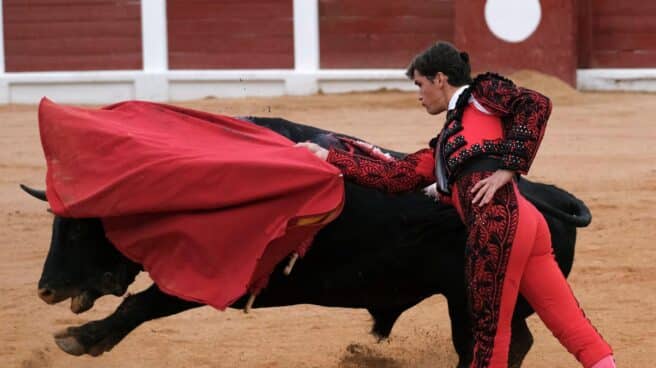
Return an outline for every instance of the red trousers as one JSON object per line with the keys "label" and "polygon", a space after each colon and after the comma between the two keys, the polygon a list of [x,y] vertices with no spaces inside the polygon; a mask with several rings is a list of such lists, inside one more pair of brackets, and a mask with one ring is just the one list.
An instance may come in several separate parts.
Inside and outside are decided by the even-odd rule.
{"label": "red trousers", "polygon": [[523,295],[558,340],[587,368],[612,353],[610,347],[598,333],[585,316],[558,266],[552,253],[550,231],[542,214],[520,194],[514,181],[499,189],[491,202],[482,207],[471,203],[473,196],[470,190],[474,184],[492,174],[492,172],[476,172],[463,175],[452,185],[453,202],[468,230],[468,236],[465,254],[465,272],[473,321],[475,342],[472,367],[478,368],[489,367],[506,368],[511,334],[511,320],[519,291]]}

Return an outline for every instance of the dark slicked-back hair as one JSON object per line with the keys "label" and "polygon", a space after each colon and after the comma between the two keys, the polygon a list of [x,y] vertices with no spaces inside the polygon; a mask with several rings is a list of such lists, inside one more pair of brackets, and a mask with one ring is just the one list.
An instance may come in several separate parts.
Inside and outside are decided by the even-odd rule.
{"label": "dark slicked-back hair", "polygon": [[412,80],[416,71],[427,78],[433,80],[439,71],[448,76],[448,83],[453,86],[460,86],[472,83],[471,74],[471,68],[469,62],[469,55],[465,52],[461,52],[449,43],[440,41],[430,47],[416,56],[406,70],[407,77]]}

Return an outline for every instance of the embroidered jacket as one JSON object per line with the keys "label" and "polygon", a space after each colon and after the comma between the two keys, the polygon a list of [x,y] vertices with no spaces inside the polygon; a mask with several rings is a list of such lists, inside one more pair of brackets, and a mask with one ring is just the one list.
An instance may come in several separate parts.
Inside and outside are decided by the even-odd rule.
{"label": "embroidered jacket", "polygon": [[[446,124],[442,134],[446,134],[446,140],[455,144],[451,147],[445,147],[444,153],[450,173],[454,173],[461,164],[469,158],[483,154],[499,155],[502,163],[501,168],[527,174],[543,137],[552,106],[549,99],[537,92],[524,88],[515,86],[513,82],[496,74],[486,73],[475,78],[474,82],[462,95],[457,105],[453,119]],[[476,147],[465,150],[459,150],[461,146],[470,145],[466,143],[466,137],[459,138],[457,125],[461,125],[463,113],[469,104],[469,95],[474,97],[476,101],[492,114],[499,117],[502,122],[503,137],[498,139],[475,143],[482,143],[480,150]],[[458,154],[454,155],[457,150]]]}
{"label": "embroidered jacket", "polygon": [[[459,167],[470,158],[485,154],[499,157],[501,161],[501,168],[516,171],[522,174],[527,174],[545,132],[546,123],[551,111],[551,103],[548,98],[534,91],[516,86],[513,82],[495,74],[487,73],[476,77],[472,85],[461,94],[455,110],[450,112],[444,128],[440,134],[445,134],[445,147],[444,151],[448,174],[456,173]],[[430,143],[430,147],[408,155],[402,159],[389,161],[381,160],[375,157],[355,154],[332,148],[329,152],[327,161],[336,166],[342,171],[345,177],[359,184],[379,189],[388,192],[401,192],[415,190],[435,182],[435,147],[438,139],[434,138]],[[503,136],[499,139],[487,140],[481,145],[468,144],[465,136],[457,134],[463,129],[461,122],[465,109],[470,105],[470,97],[474,97],[475,101],[490,113],[501,119]]]}

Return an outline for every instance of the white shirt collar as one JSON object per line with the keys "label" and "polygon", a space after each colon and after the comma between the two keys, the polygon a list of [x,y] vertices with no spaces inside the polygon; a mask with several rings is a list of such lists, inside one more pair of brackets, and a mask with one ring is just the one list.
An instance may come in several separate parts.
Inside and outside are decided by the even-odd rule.
{"label": "white shirt collar", "polygon": [[451,98],[448,105],[448,110],[451,110],[455,108],[457,103],[458,99],[462,93],[469,85],[465,85],[463,86],[462,86],[457,90],[456,91]]}

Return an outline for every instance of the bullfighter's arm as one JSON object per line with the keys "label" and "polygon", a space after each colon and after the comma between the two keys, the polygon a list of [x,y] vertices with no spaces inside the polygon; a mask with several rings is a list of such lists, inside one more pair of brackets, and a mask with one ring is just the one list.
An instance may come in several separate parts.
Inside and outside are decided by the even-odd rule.
{"label": "bullfighter's arm", "polygon": [[328,152],[327,161],[340,169],[346,178],[364,186],[371,187],[390,193],[395,193],[411,191],[427,186],[435,181],[434,170],[434,150],[429,148],[410,154],[401,159],[395,160],[385,160],[344,151],[332,147]]}
{"label": "bullfighter's arm", "polygon": [[383,152],[380,148],[370,143],[363,141],[347,137],[337,137],[346,148],[345,151],[351,154],[357,154],[369,157],[375,160],[386,161],[394,161],[395,159],[391,154]]}
{"label": "bullfighter's arm", "polygon": [[512,170],[524,174],[528,172],[545,132],[546,124],[551,112],[552,104],[548,98],[532,90],[516,86],[513,82],[498,75],[490,73],[486,73],[476,78],[473,84],[472,96],[486,109],[493,114],[501,117],[504,125],[504,146],[505,152],[502,157],[502,169]]}

